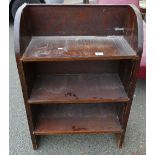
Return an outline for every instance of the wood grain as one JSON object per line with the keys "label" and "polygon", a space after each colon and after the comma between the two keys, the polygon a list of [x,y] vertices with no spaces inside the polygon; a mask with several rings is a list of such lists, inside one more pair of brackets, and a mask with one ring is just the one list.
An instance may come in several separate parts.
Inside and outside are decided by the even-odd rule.
{"label": "wood grain", "polygon": [[70,105],[72,104],[68,105],[56,105],[48,106],[50,105],[41,106],[38,115],[34,132],[35,135],[44,135],[55,134],[62,133],[60,134],[73,133],[118,133],[122,132],[122,129],[118,119],[116,111],[114,105],[104,104],[88,104],[80,105],[82,104],[74,105]]}
{"label": "wood grain", "polygon": [[57,37],[33,37],[22,58],[22,61],[51,61],[80,60],[89,60],[96,59],[94,60],[113,59],[130,59],[128,58],[136,59],[136,53],[122,36],[106,36],[102,37],[96,36],[61,36]]}
{"label": "wood grain", "polygon": [[32,104],[37,103],[42,103],[40,104],[47,103],[83,103],[110,102],[125,102],[129,101],[129,99],[126,94],[120,80],[118,75],[116,74],[79,74],[73,75],[69,74],[71,75],[42,75],[38,76],[33,86],[31,95],[28,101],[28,102]]}

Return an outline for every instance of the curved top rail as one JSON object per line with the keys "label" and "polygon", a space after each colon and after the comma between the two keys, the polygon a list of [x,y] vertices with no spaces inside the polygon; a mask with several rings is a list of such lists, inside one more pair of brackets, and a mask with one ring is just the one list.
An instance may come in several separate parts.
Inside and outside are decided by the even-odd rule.
{"label": "curved top rail", "polygon": [[21,23],[21,19],[22,13],[24,9],[27,5],[25,2],[23,5],[19,7],[16,13],[14,23],[14,46],[16,57],[20,57],[20,35],[21,25],[20,27]]}
{"label": "curved top rail", "polygon": [[140,12],[138,8],[134,5],[130,5],[134,12],[136,16],[137,20],[137,31],[138,29],[137,33],[138,31],[137,37],[138,35],[138,52],[137,50],[138,54],[140,54],[141,55],[143,51],[143,20]]}

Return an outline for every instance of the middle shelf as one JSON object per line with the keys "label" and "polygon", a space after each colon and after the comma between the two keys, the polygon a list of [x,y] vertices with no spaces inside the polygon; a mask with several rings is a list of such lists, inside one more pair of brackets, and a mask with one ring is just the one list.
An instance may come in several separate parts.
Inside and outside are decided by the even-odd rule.
{"label": "middle shelf", "polygon": [[32,89],[28,103],[33,104],[55,103],[89,103],[118,102],[125,102],[129,101],[129,99],[125,91],[118,74],[116,73],[103,73],[101,74],[73,74],[51,75],[37,75],[33,85]]}

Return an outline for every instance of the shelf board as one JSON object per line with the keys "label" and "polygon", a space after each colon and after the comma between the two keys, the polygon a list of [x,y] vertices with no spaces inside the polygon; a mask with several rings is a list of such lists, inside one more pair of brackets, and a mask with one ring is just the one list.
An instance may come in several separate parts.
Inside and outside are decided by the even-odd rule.
{"label": "shelf board", "polygon": [[59,134],[80,133],[120,133],[123,131],[120,124],[116,111],[116,110],[113,104],[88,104],[80,105],[82,104],[74,105],[70,104],[68,105],[41,105],[39,113],[38,112],[34,133],[36,135],[42,135]]}
{"label": "shelf board", "polygon": [[129,101],[129,99],[119,78],[118,74],[72,74],[66,75],[68,74],[65,74],[61,75],[41,75],[36,77],[28,103],[32,104],[61,103],[97,103],[110,102],[125,102]]}
{"label": "shelf board", "polygon": [[124,38],[123,36],[104,36],[106,37],[100,36],[62,36],[46,37],[43,36],[39,37],[33,37],[21,59],[23,61],[63,61],[84,60],[96,60],[127,59],[137,59],[136,52],[135,52]]}

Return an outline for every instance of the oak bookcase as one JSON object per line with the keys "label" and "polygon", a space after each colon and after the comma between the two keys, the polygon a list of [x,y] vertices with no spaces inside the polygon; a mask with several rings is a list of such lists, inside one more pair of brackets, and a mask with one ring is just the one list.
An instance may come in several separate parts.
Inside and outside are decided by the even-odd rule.
{"label": "oak bookcase", "polygon": [[118,146],[122,147],[126,129],[136,83],[138,70],[141,57],[143,44],[142,23],[142,19],[138,9],[132,5],[41,5],[35,5],[25,4],[19,8],[15,18],[14,30],[15,40],[15,49],[17,65],[22,88],[28,122],[33,146],[35,150],[38,145],[37,137],[41,135],[63,134],[100,133],[116,134],[118,142]]}

